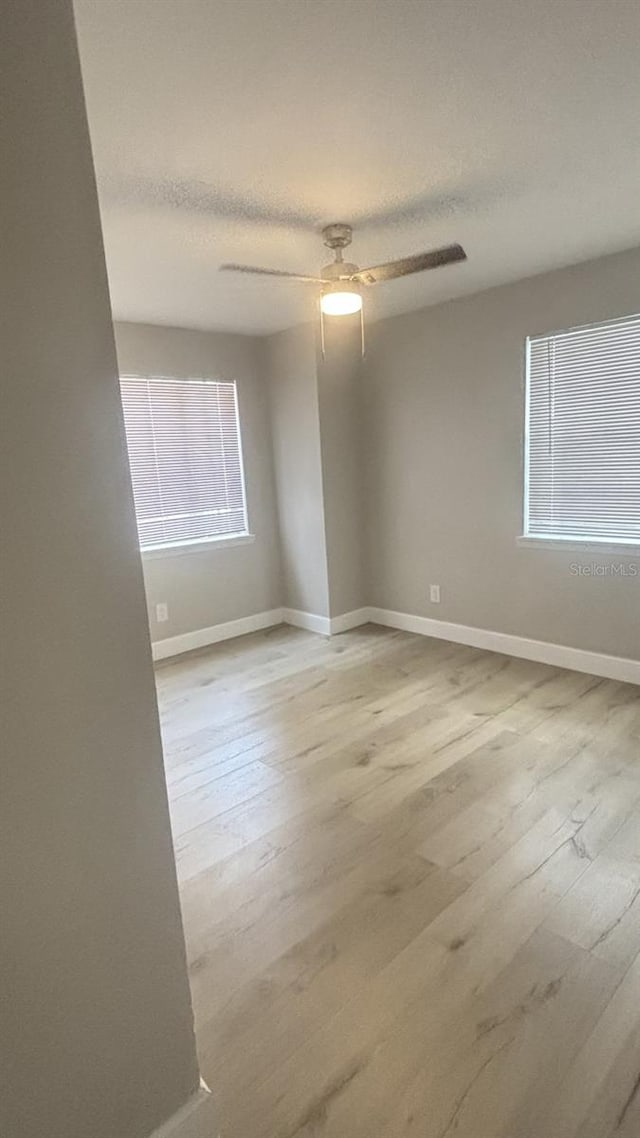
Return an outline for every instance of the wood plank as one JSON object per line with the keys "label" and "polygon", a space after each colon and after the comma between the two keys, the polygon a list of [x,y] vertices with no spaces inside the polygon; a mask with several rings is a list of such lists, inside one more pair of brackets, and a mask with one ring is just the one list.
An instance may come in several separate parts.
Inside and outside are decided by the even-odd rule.
{"label": "wood plank", "polygon": [[439,641],[368,627],[329,639],[282,627],[231,641],[157,668],[166,767],[201,1067],[218,1100],[224,1138],[636,1138],[640,1127],[640,693],[635,687]]}

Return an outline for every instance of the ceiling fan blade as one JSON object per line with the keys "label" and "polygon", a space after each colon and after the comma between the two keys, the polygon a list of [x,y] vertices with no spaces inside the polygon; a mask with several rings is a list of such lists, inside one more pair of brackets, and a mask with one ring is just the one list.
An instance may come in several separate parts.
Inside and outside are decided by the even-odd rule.
{"label": "ceiling fan blade", "polygon": [[232,263],[220,264],[220,271],[229,271],[250,274],[263,275],[284,278],[290,280],[309,282],[320,284],[324,283],[321,278],[292,273],[286,271],[243,265]]}
{"label": "ceiling fan blade", "polygon": [[383,282],[419,272],[466,260],[466,254],[463,248],[457,244],[448,246],[379,265],[359,270],[352,279],[366,283],[374,283]]}

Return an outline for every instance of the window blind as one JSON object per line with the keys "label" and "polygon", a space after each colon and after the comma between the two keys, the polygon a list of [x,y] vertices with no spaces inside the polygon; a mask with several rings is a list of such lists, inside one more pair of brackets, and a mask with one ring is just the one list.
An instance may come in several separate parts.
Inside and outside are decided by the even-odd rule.
{"label": "window blind", "polygon": [[123,377],[121,383],[123,409],[140,544],[143,549],[247,532],[247,524],[236,386],[233,382]]}
{"label": "window blind", "polygon": [[527,432],[525,466],[525,535],[599,541],[640,542],[640,316],[527,339]]}

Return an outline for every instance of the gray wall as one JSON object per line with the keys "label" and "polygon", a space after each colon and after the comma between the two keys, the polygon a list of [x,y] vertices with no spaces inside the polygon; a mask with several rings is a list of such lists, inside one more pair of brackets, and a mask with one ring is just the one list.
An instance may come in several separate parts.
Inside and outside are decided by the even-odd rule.
{"label": "gray wall", "polygon": [[[120,323],[115,328],[118,358],[121,374],[157,375],[237,380],[249,522],[255,541],[250,544],[177,553],[143,555],[143,565],[152,640],[158,640],[269,610],[281,606],[281,573],[267,391],[260,340],[248,336],[202,332],[148,325]],[[169,604],[169,621],[158,624],[154,608],[159,601]]]}
{"label": "gray wall", "polygon": [[325,617],[329,617],[329,595],[320,438],[315,332],[313,326],[305,325],[268,337],[264,342],[264,366],[268,376],[284,587],[283,602],[286,606]]}
{"label": "gray wall", "polygon": [[[571,563],[591,564],[625,560],[616,556],[518,547],[515,540],[522,531],[523,373],[525,336],[640,311],[640,249],[530,279],[408,315],[382,321],[370,328],[364,387],[368,552],[368,602],[376,606],[633,658],[640,657],[640,578],[578,577],[571,573]],[[434,606],[428,602],[429,583],[440,583],[443,603]]]}
{"label": "gray wall", "polygon": [[1,566],[3,694],[0,891],[0,1087],[0,1133],[7,1138],[143,1138],[183,1103],[199,1083],[139,559],[116,375],[115,355],[96,196],[69,0],[6,0],[0,53],[2,181],[0,185],[2,386],[0,506],[4,544]]}
{"label": "gray wall", "polygon": [[326,359],[321,357],[317,325],[306,325],[266,338],[264,359],[269,386],[284,583],[284,605],[316,615],[334,617],[364,605],[364,525],[362,475],[360,383],[361,361],[359,320],[326,321]]}
{"label": "gray wall", "polygon": [[317,373],[320,441],[328,571],[329,605],[331,618],[355,610],[365,605],[364,578],[364,494],[362,472],[361,341],[359,316],[325,320],[326,355],[324,361],[318,352]]}

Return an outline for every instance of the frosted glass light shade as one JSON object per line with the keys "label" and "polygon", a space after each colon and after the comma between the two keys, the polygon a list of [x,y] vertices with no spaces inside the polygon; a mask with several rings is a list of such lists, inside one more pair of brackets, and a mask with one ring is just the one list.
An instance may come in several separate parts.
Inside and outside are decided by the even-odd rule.
{"label": "frosted glass light shade", "polygon": [[339,316],[353,314],[361,311],[363,302],[361,294],[356,286],[347,281],[341,281],[321,295],[321,308],[324,315]]}

